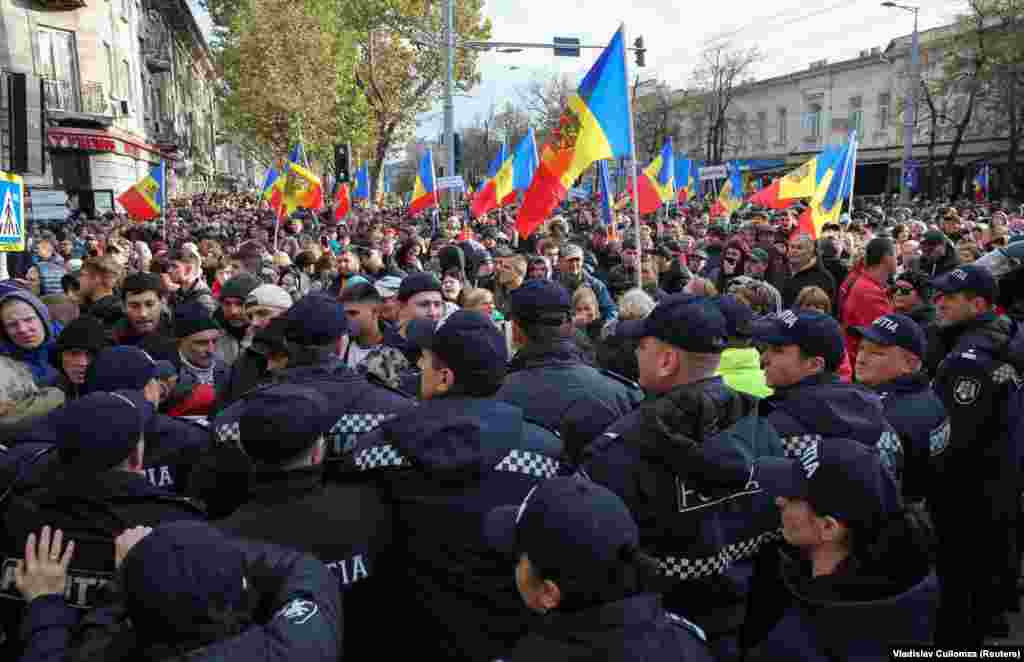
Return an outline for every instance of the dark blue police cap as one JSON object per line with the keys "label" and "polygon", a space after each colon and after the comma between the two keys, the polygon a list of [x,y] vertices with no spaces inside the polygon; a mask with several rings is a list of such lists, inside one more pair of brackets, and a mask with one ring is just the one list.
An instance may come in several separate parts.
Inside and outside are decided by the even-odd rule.
{"label": "dark blue police cap", "polygon": [[427,272],[415,272],[403,278],[399,287],[397,296],[398,300],[403,302],[408,301],[411,297],[423,292],[434,292],[441,293],[442,289],[440,281],[431,273]]}
{"label": "dark blue police cap", "polygon": [[922,358],[925,354],[927,343],[924,333],[914,320],[902,314],[894,313],[879,317],[869,326],[857,326],[849,329],[854,333],[880,345],[901,347]]}
{"label": "dark blue police cap", "polygon": [[124,390],[112,392],[94,392],[71,401],[57,413],[56,431],[59,442],[58,454],[62,462],[81,469],[98,470],[111,469],[125,460],[143,437],[143,432],[155,413],[153,405],[145,399],[141,391]]}
{"label": "dark blue police cap", "polygon": [[127,390],[141,390],[153,379],[164,379],[175,375],[177,371],[171,363],[163,360],[157,362],[145,350],[132,346],[119,346],[102,349],[87,370],[84,392]]}
{"label": "dark blue police cap", "polygon": [[964,291],[970,291],[984,298],[990,302],[995,301],[998,297],[998,285],[994,277],[984,266],[969,264],[959,267],[942,275],[931,281],[932,287],[937,291],[948,294],[953,294]]}
{"label": "dark blue police cap", "polygon": [[580,476],[553,478],[536,485],[519,505],[504,506],[491,510],[485,521],[485,532],[489,545],[515,559],[524,552],[533,564],[544,570],[564,576],[596,580],[607,576],[608,570],[619,563],[623,547],[639,545],[639,529],[625,503],[615,494],[606,488]]}
{"label": "dark blue police cap", "polygon": [[414,320],[409,324],[407,334],[408,340],[417,347],[429,350],[438,356],[456,375],[456,382],[462,377],[487,376],[504,374],[507,366],[508,356],[507,344],[495,325],[488,317],[475,311],[458,310],[437,327],[431,320]]}
{"label": "dark blue police cap", "polygon": [[159,526],[135,545],[126,556],[122,568],[126,592],[126,602],[133,624],[148,641],[177,642],[195,635],[197,626],[210,622],[210,614],[242,610],[245,606],[245,558],[241,548],[217,529],[204,522],[192,521],[178,521]]}
{"label": "dark blue police cap", "polygon": [[572,309],[572,301],[571,296],[567,289],[560,284],[547,279],[533,279],[527,281],[508,296],[507,303],[510,317],[527,321],[541,321],[550,319],[553,323],[560,323],[565,320]]}
{"label": "dark blue police cap", "polygon": [[698,353],[720,353],[726,348],[728,333],[728,322],[719,305],[715,299],[687,294],[676,294],[661,300],[646,318],[640,320],[620,321],[615,331],[618,335],[637,338],[652,336],[683,350]]}
{"label": "dark blue police cap", "polygon": [[824,359],[826,370],[835,371],[841,363],[844,352],[844,341],[841,328],[836,320],[829,315],[814,310],[801,309],[797,310],[786,310],[779,314],[760,319],[753,324],[753,336],[756,341],[769,345],[777,346],[796,345],[809,356],[819,356]]}
{"label": "dark blue police cap", "polygon": [[329,403],[322,394],[311,388],[293,384],[280,384],[254,391],[243,398],[242,412],[239,418],[239,434],[241,447],[250,457],[259,462],[272,465],[280,464],[292,459],[312,447],[319,437],[327,433],[338,419],[338,415],[332,415]]}
{"label": "dark blue police cap", "polygon": [[885,468],[878,449],[849,439],[830,438],[811,443],[798,458],[782,457],[763,457],[758,459],[754,476],[761,489],[768,495],[807,500],[820,516],[831,516],[865,530],[876,530],[888,517],[901,510],[902,506],[899,490],[891,473]]}
{"label": "dark blue police cap", "polygon": [[286,336],[288,340],[304,346],[322,346],[336,340],[340,337],[348,334],[347,318],[343,306],[335,300],[321,294],[309,294],[292,305],[285,314],[285,318],[288,322]]}
{"label": "dark blue police cap", "polygon": [[719,307],[726,319],[728,336],[745,338],[750,336],[755,316],[752,309],[731,295],[726,295],[719,298]]}

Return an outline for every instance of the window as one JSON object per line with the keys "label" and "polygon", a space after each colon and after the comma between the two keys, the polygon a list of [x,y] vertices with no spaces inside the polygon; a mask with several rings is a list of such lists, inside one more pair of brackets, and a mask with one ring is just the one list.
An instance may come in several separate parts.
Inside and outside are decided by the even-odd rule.
{"label": "window", "polygon": [[782,145],[787,144],[787,110],[783,107],[777,108],[777,131],[778,139],[777,144]]}
{"label": "window", "polygon": [[763,111],[759,111],[757,115],[757,123],[758,143],[761,149],[763,149],[767,142],[767,114]]}
{"label": "window", "polygon": [[734,144],[734,151],[737,153],[742,153],[746,146],[746,141],[748,128],[747,123],[747,116],[745,112],[740,112],[732,123],[731,132]]}
{"label": "window", "polygon": [[822,132],[822,107],[816,103],[811,103],[808,111],[804,113],[803,122],[803,128],[808,132],[805,138],[806,142],[812,142],[816,143],[820,141]]}
{"label": "window", "polygon": [[848,130],[855,131],[860,135],[863,131],[862,120],[862,96],[850,97],[849,104]]}
{"label": "window", "polygon": [[886,131],[889,129],[890,117],[890,109],[891,97],[889,93],[880,93],[878,96],[878,127],[879,131]]}
{"label": "window", "polygon": [[47,109],[77,111],[79,104],[79,90],[77,74],[77,63],[74,33],[66,31],[40,27],[36,33],[36,72],[43,80],[44,101]]}

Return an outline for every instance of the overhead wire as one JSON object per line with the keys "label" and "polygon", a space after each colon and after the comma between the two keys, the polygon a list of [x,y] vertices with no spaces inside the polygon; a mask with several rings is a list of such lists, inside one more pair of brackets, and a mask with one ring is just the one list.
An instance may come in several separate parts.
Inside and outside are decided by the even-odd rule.
{"label": "overhead wire", "polygon": [[[725,42],[737,35],[754,28],[764,28],[768,27],[777,28],[787,27],[791,25],[835,11],[841,10],[857,4],[861,0],[842,0],[839,2],[780,22],[781,15],[777,14],[773,17],[763,17],[755,20],[746,25],[719,33],[706,40],[704,44],[711,46],[717,43]],[[792,13],[793,9],[781,14]]]}

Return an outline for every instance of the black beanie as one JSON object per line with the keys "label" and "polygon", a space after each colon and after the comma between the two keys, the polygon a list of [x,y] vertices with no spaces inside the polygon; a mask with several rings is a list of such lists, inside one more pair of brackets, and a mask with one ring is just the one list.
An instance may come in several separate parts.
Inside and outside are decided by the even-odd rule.
{"label": "black beanie", "polygon": [[107,346],[108,342],[104,326],[98,319],[90,316],[82,316],[67,325],[58,336],[53,354],[56,359],[62,351],[73,349],[84,350],[95,354]]}
{"label": "black beanie", "polygon": [[178,340],[201,332],[220,328],[207,309],[199,303],[183,304],[175,309],[175,334]]}
{"label": "black beanie", "polygon": [[240,299],[244,302],[247,296],[255,289],[264,283],[263,281],[255,276],[248,273],[241,273],[226,281],[222,286],[218,297],[222,301],[227,298],[236,298]]}

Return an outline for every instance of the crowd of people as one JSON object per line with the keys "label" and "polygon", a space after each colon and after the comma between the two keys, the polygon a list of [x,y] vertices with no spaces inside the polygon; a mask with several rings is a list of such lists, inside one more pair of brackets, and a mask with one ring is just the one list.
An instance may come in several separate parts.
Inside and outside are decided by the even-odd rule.
{"label": "crowd of people", "polygon": [[591,201],[572,201],[527,239],[517,236],[514,205],[476,220],[454,211],[407,218],[403,209],[355,209],[340,223],[329,210],[277,220],[254,195],[224,193],[176,199],[161,222],[137,223],[116,215],[33,228],[28,252],[9,255],[0,291],[0,514],[3,518],[0,651],[9,660],[347,660],[416,658],[458,660],[886,660],[894,643],[972,648],[1008,635],[1007,613],[1019,608],[1024,379],[1023,217],[996,204],[965,202],[884,208],[863,203],[813,237],[798,227],[799,210],[742,209],[730,218],[712,218],[699,202],[606,228]]}

